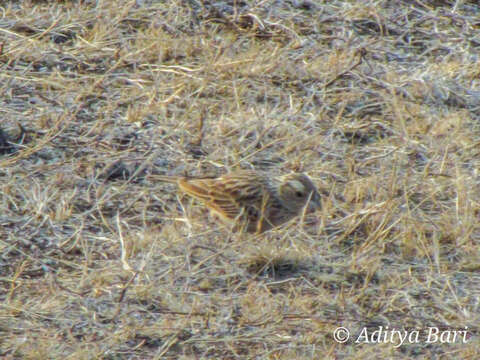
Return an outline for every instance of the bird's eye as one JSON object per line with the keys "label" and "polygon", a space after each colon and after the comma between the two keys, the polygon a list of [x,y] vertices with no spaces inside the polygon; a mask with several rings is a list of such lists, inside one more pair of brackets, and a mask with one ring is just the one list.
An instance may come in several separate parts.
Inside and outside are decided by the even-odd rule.
{"label": "bird's eye", "polygon": [[303,197],[304,196],[302,192],[301,191],[297,191],[296,193],[295,191],[295,196],[299,198]]}

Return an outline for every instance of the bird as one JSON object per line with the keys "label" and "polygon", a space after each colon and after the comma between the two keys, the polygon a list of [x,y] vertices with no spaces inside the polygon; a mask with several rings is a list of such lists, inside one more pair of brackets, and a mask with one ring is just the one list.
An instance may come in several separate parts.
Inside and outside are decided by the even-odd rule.
{"label": "bird", "polygon": [[292,173],[284,175],[275,175],[265,172],[253,170],[237,170],[215,178],[201,177],[163,176],[157,176],[156,179],[164,182],[175,183],[180,191],[198,200],[202,203],[225,224],[230,225],[233,231],[245,231],[251,233],[261,233],[281,225],[305,211],[312,212],[321,207],[321,197],[315,185],[307,175],[302,173]]}

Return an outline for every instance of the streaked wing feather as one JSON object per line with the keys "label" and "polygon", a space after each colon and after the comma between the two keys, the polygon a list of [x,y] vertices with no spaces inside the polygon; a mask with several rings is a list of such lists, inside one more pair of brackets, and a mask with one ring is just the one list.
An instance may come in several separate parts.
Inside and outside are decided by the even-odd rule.
{"label": "streaked wing feather", "polygon": [[246,206],[253,205],[260,206],[254,202],[261,198],[264,191],[261,181],[254,181],[258,176],[255,172],[249,171],[245,171],[232,176],[227,175],[218,179],[204,179],[180,180],[179,185],[181,189],[190,195],[204,202],[211,208],[220,214],[233,220],[241,216],[244,211]]}
{"label": "streaked wing feather", "polygon": [[238,218],[242,210],[238,203],[223,188],[216,180],[181,180],[179,183],[181,189],[190,195],[207,204],[212,209],[226,217],[232,219]]}
{"label": "streaked wing feather", "polygon": [[225,217],[233,220],[240,216],[242,212],[242,208],[239,207],[235,204],[231,202],[225,202],[215,201],[216,200],[209,202],[209,204],[210,208],[214,210],[221,215],[225,216]]}

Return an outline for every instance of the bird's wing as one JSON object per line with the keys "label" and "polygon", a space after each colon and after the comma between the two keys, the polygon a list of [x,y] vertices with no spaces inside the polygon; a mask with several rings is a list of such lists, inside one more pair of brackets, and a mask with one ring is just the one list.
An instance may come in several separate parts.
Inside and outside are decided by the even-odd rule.
{"label": "bird's wing", "polygon": [[179,187],[185,192],[195,198],[199,199],[222,216],[234,220],[244,215],[246,208],[259,207],[265,191],[262,183],[254,172],[245,171],[234,176],[227,175],[223,177],[215,179],[183,179],[179,181]]}

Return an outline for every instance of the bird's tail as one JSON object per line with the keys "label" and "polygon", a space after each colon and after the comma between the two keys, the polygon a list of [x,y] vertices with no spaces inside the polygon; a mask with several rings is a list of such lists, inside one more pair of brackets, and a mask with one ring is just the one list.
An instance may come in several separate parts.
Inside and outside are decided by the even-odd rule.
{"label": "bird's tail", "polygon": [[177,184],[180,179],[182,179],[182,177],[174,176],[155,175],[154,175],[152,175],[151,178],[153,180],[163,182],[172,183]]}

